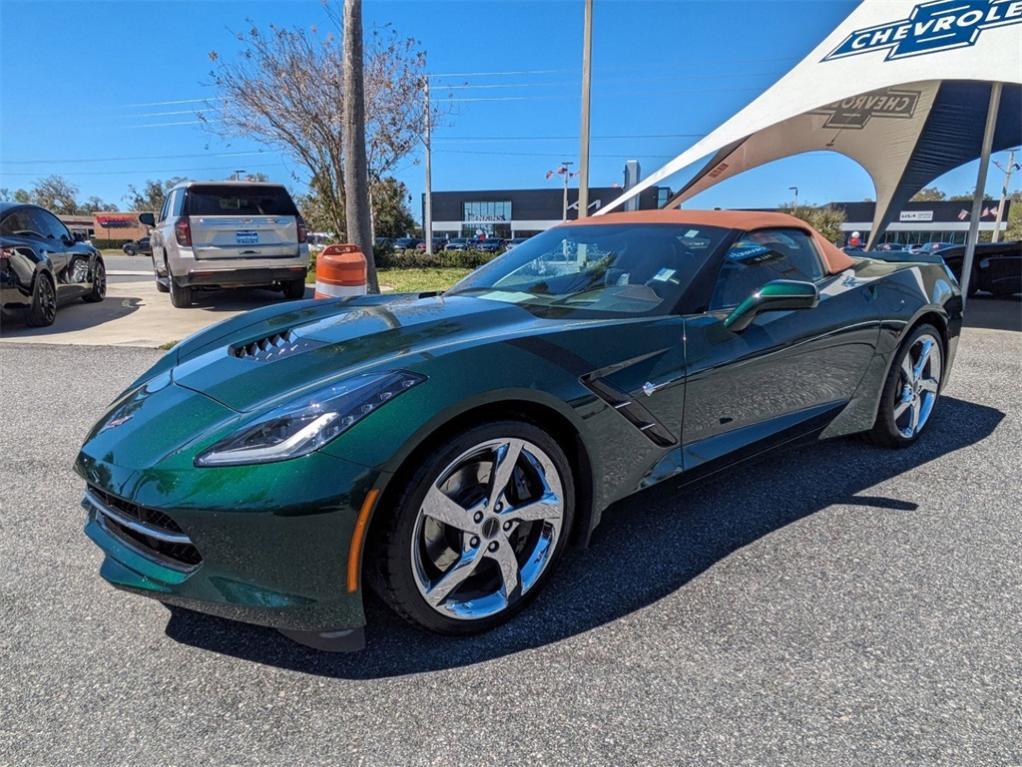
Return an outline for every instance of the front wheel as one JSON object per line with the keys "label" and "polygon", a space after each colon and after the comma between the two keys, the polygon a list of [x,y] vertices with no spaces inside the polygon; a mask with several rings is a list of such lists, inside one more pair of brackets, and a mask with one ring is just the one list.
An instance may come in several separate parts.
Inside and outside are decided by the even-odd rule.
{"label": "front wheel", "polygon": [[43,327],[52,325],[56,317],[57,307],[56,291],[53,282],[46,273],[37,273],[33,287],[32,300],[26,322],[31,327]]}
{"label": "front wheel", "polygon": [[923,324],[908,337],[899,350],[884,386],[876,421],[868,436],[873,442],[893,447],[902,447],[914,443],[928,422],[939,396],[943,373],[943,348],[939,331],[931,325]]}
{"label": "front wheel", "polygon": [[380,511],[389,515],[374,535],[372,571],[378,591],[397,613],[419,627],[440,633],[456,635],[478,633],[505,622],[536,596],[564,549],[573,520],[575,491],[569,463],[558,443],[536,426],[518,421],[500,421],[466,431],[434,449],[421,461],[393,508]]}

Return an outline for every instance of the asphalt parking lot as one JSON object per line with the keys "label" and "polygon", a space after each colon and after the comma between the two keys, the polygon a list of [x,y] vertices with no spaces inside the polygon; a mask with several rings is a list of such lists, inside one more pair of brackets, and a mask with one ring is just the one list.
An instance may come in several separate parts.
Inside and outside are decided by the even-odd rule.
{"label": "asphalt parking lot", "polygon": [[571,553],[543,595],[513,624],[471,641],[421,635],[371,601],[367,650],[355,655],[327,655],[306,651],[270,631],[168,608],[109,588],[97,576],[101,554],[82,534],[81,483],[69,468],[78,444],[107,401],[159,355],[154,349],[0,344],[3,405],[0,528],[0,765],[129,764],[591,764],[1018,765],[1022,756],[1022,334],[967,328],[949,387],[922,442],[895,453],[848,438],[776,455],[765,462],[679,492],[656,491],[609,512],[588,550]]}

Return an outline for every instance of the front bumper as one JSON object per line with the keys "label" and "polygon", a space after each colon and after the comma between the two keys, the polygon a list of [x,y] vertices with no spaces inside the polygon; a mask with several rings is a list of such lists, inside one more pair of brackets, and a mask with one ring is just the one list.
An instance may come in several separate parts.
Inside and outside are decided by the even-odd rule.
{"label": "front bumper", "polygon": [[[382,478],[377,472],[318,452],[297,460],[259,466],[194,469],[190,471],[127,470],[98,461],[82,453],[75,468],[97,492],[88,493],[83,503],[87,513],[85,532],[106,554],[99,574],[117,588],[204,613],[278,629],[299,640],[329,632],[357,642],[365,623],[360,590],[348,591],[346,581],[348,557],[358,511],[366,495]],[[127,534],[118,510],[136,505],[166,519],[201,555],[196,563],[168,557],[144,544],[145,538]],[[103,500],[117,498],[120,506],[113,508]]]}

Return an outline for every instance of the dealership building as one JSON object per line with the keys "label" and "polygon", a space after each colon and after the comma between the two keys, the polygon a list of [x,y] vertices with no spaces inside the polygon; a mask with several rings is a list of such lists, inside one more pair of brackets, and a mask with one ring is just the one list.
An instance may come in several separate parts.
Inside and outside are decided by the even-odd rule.
{"label": "dealership building", "polygon": [[[909,244],[932,242],[964,243],[968,232],[972,200],[960,201],[908,202],[892,218],[879,241]],[[852,232],[859,232],[863,242],[868,241],[875,211],[875,202],[834,202],[832,206],[844,212],[845,222],[840,226],[846,242]],[[983,203],[980,213],[979,226],[980,240],[988,240],[994,229],[997,217],[998,202]],[[1006,199],[1003,217],[999,227],[1002,240],[1006,227],[1011,201]]]}
{"label": "dealership building", "polygon": [[[562,222],[564,205],[564,188],[432,192],[433,235],[439,238],[490,236],[506,239],[531,236]],[[671,196],[670,188],[653,186],[643,191],[636,206],[640,209],[655,209],[662,206]],[[590,187],[589,192],[589,214],[595,213],[602,206],[617,198],[624,190],[619,187]],[[578,219],[578,188],[568,188],[568,220]]]}
{"label": "dealership building", "polygon": [[[433,192],[433,233],[439,238],[490,236],[504,238],[531,236],[562,222],[563,208],[563,189],[536,189]],[[969,225],[970,201],[938,201],[934,202],[908,202],[892,219],[880,241],[910,244],[934,241],[964,243]],[[852,232],[858,232],[863,241],[867,241],[874,218],[875,202],[835,202],[829,204],[845,213],[845,222],[840,226],[846,243]],[[655,209],[663,206],[672,194],[668,187],[651,186],[639,196],[638,209]],[[618,187],[590,188],[590,215],[619,196],[623,190]],[[981,239],[988,239],[995,226],[997,202],[988,202],[982,206],[979,229]],[[578,218],[577,189],[569,189],[569,221]],[[1011,205],[1008,200],[1000,226],[1002,236],[1007,226],[1007,215]]]}

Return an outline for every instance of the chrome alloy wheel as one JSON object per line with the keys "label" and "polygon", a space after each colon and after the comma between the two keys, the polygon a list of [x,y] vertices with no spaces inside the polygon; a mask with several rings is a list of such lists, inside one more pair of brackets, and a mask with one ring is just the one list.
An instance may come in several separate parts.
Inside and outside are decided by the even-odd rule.
{"label": "chrome alloy wheel", "polygon": [[425,602],[442,615],[464,620],[480,619],[500,613],[527,593],[537,582],[552,559],[562,529],[565,509],[562,481],[552,459],[534,443],[518,438],[500,438],[486,441],[466,451],[449,464],[431,484],[418,511],[411,543],[411,562],[415,583]]}
{"label": "chrome alloy wheel", "polygon": [[938,339],[925,332],[916,339],[902,360],[893,412],[895,426],[903,438],[910,439],[916,436],[924,427],[931,413],[938,396],[942,372],[942,358],[941,345]]}

